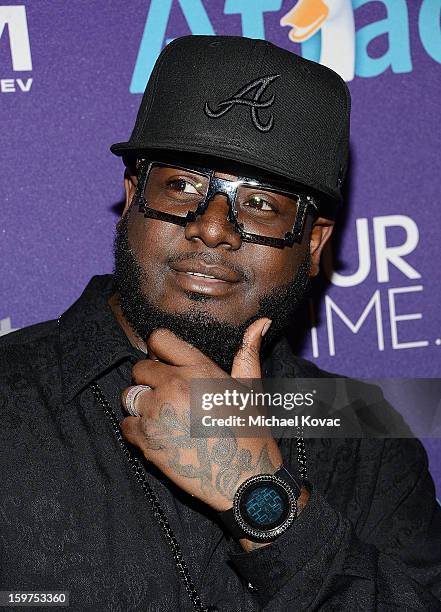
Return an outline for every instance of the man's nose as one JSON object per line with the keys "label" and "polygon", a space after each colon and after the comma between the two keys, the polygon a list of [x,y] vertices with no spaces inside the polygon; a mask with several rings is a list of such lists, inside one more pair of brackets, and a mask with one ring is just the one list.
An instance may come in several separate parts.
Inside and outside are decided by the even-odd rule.
{"label": "man's nose", "polygon": [[197,217],[195,221],[188,223],[185,228],[185,237],[189,240],[195,241],[198,240],[202,241],[207,247],[214,248],[220,245],[224,245],[229,250],[236,250],[240,247],[242,242],[240,234],[236,232],[234,226],[228,219],[229,206],[226,195],[217,194],[214,198],[211,199],[205,212]]}

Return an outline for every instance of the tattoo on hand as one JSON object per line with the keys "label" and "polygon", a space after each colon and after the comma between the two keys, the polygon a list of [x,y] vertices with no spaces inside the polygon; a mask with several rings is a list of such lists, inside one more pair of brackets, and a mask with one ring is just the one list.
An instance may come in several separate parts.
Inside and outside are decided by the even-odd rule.
{"label": "tattoo on hand", "polygon": [[[164,450],[166,454],[168,467],[177,474],[181,476],[200,480],[201,488],[204,495],[211,495],[220,494],[232,502],[240,481],[245,473],[255,474],[260,473],[274,473],[276,467],[270,459],[267,445],[263,446],[255,463],[253,463],[251,452],[247,449],[238,447],[237,438],[232,429],[228,430],[232,437],[219,437],[209,449],[209,439],[192,438],[190,434],[190,425],[189,418],[182,418],[176,411],[173,405],[166,403],[161,406],[158,418],[146,420],[144,433],[146,449],[155,450]],[[196,463],[182,463],[181,452],[190,449],[196,449]],[[219,428],[219,433],[225,434],[225,428]]]}

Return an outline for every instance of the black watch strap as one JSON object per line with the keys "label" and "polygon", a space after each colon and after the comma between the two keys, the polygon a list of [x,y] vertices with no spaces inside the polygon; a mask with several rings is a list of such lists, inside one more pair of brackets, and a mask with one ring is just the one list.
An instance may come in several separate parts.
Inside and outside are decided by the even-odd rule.
{"label": "black watch strap", "polygon": [[[244,538],[252,540],[254,539],[247,534],[246,534],[237,522],[234,515],[233,508],[228,509],[228,510],[218,513],[218,516],[229,532],[235,539],[240,539]],[[296,499],[300,496],[302,483],[300,475],[297,471],[288,471],[282,464],[278,470],[272,475],[279,478],[288,484],[291,488]],[[259,539],[254,541],[263,541]]]}

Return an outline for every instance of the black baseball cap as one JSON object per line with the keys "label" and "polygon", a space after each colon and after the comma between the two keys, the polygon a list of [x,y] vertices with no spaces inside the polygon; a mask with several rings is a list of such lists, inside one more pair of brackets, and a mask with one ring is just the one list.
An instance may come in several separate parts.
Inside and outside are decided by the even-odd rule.
{"label": "black baseball cap", "polygon": [[133,131],[128,141],[113,144],[110,151],[127,161],[140,151],[154,153],[193,154],[237,162],[269,173],[289,183],[300,184],[319,196],[320,214],[333,217],[336,205],[342,201],[341,189],[348,164],[350,100],[349,90],[339,75],[330,69],[276,46],[268,41],[235,36],[200,36],[192,35],[176,39],[166,46],[157,59],[142,99]]}

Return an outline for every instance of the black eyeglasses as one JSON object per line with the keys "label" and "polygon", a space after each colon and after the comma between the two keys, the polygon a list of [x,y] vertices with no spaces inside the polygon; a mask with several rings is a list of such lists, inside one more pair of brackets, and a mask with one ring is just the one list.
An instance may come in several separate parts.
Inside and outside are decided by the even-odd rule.
{"label": "black eyeglasses", "polygon": [[139,171],[137,190],[135,194],[140,210],[145,216],[184,226],[193,221],[207,210],[209,203],[216,195],[221,194],[227,197],[229,209],[227,218],[244,241],[280,248],[301,242],[307,213],[317,216],[318,205],[313,197],[301,191],[287,191],[245,176],[233,181],[214,176],[215,170],[191,165],[172,165],[162,162],[139,159],[136,164]]}

